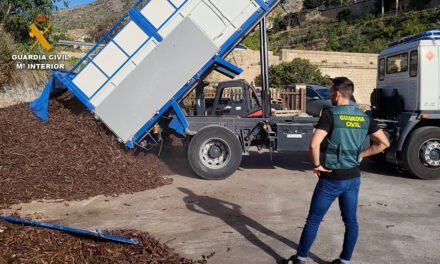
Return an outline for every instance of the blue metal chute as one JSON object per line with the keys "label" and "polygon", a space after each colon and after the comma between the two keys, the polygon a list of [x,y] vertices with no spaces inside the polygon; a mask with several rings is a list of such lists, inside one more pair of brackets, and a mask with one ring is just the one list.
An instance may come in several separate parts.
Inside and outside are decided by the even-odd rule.
{"label": "blue metal chute", "polygon": [[131,244],[138,244],[138,241],[134,239],[129,239],[103,234],[99,229],[90,231],[91,230],[86,230],[68,227],[33,221],[16,218],[1,216],[0,215],[0,219],[1,219],[12,222],[17,223],[27,224],[37,226],[60,230],[63,231],[73,233],[89,236],[101,238],[107,240]]}
{"label": "blue metal chute", "polygon": [[48,104],[51,91],[53,87],[54,77],[52,76],[49,80],[47,84],[39,98],[30,103],[30,111],[40,118],[41,119],[45,121],[48,121]]}
{"label": "blue metal chute", "polygon": [[[49,80],[40,97],[30,103],[30,111],[44,121],[48,121],[48,108],[49,98],[52,96],[56,96],[62,94],[68,90],[66,86],[61,82],[57,79],[55,75],[52,75]],[[68,72],[63,71],[59,71],[60,74],[65,74]]]}

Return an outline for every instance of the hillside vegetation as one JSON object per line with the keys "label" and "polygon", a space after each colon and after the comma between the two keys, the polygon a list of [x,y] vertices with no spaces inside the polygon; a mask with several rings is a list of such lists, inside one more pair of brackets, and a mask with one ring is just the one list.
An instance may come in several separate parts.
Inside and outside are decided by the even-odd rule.
{"label": "hillside vegetation", "polygon": [[[361,18],[347,18],[337,21],[322,17],[317,17],[310,19],[302,14],[289,14],[275,18],[273,27],[269,33],[269,48],[274,51],[282,49],[296,49],[317,50],[372,53],[377,53],[386,48],[388,43],[398,40],[410,35],[418,34],[426,30],[440,28],[440,8],[413,11],[396,16],[382,17],[369,14]],[[248,36],[244,42],[250,49],[257,49],[259,45],[259,32],[255,31]]]}

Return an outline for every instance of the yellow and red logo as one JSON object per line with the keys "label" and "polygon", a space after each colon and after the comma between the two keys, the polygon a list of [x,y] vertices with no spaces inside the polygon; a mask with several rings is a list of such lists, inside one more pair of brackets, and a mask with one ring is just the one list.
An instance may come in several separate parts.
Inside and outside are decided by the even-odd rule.
{"label": "yellow and red logo", "polygon": [[[33,22],[30,26],[31,31],[28,35],[32,38],[36,38],[36,40],[29,50],[31,50],[39,43],[48,51],[52,49],[52,47],[49,43],[44,36],[45,33],[49,32],[49,30],[52,25],[51,23],[48,27],[44,27],[44,31],[40,31],[37,26]],[[35,20],[39,22],[44,22],[48,20],[48,16],[38,16],[34,18],[36,19]]]}
{"label": "yellow and red logo", "polygon": [[39,22],[44,22],[48,20],[48,17],[46,16],[39,16],[35,17],[35,20]]}

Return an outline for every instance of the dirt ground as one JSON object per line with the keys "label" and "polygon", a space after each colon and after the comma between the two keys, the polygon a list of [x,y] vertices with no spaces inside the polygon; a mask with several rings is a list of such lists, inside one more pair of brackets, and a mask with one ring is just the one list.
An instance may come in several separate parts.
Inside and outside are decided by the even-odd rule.
{"label": "dirt ground", "polygon": [[[205,181],[194,176],[186,162],[182,149],[170,148],[163,151],[163,161],[180,174],[172,176],[174,183],[156,189],[115,197],[98,196],[86,200],[62,203],[50,201],[39,201],[13,206],[11,210],[3,210],[2,214],[16,212],[21,215],[53,223],[88,229],[129,229],[144,230],[172,248],[181,256],[194,259],[210,256],[208,263],[276,263],[282,258],[294,254],[303,228],[316,179],[312,175],[308,156],[304,153],[282,155],[276,153],[271,164],[268,153],[253,153],[248,157],[244,157],[241,168],[228,179],[221,181]],[[424,181],[416,179],[387,165],[380,165],[366,160],[362,166],[363,171],[358,213],[360,232],[352,263],[440,263],[440,185],[440,181]],[[326,216],[320,228],[317,239],[311,250],[309,263],[326,263],[339,255],[341,249],[344,229],[336,202]]]}

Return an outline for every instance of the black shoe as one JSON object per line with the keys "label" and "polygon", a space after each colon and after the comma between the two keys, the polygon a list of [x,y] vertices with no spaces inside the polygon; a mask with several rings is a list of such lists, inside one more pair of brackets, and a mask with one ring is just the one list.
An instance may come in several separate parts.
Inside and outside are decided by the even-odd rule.
{"label": "black shoe", "polygon": [[340,259],[336,259],[332,261],[331,264],[344,264]]}
{"label": "black shoe", "polygon": [[289,259],[283,259],[281,262],[281,264],[303,264],[307,263],[305,261],[301,261],[296,258],[296,255],[292,255]]}

